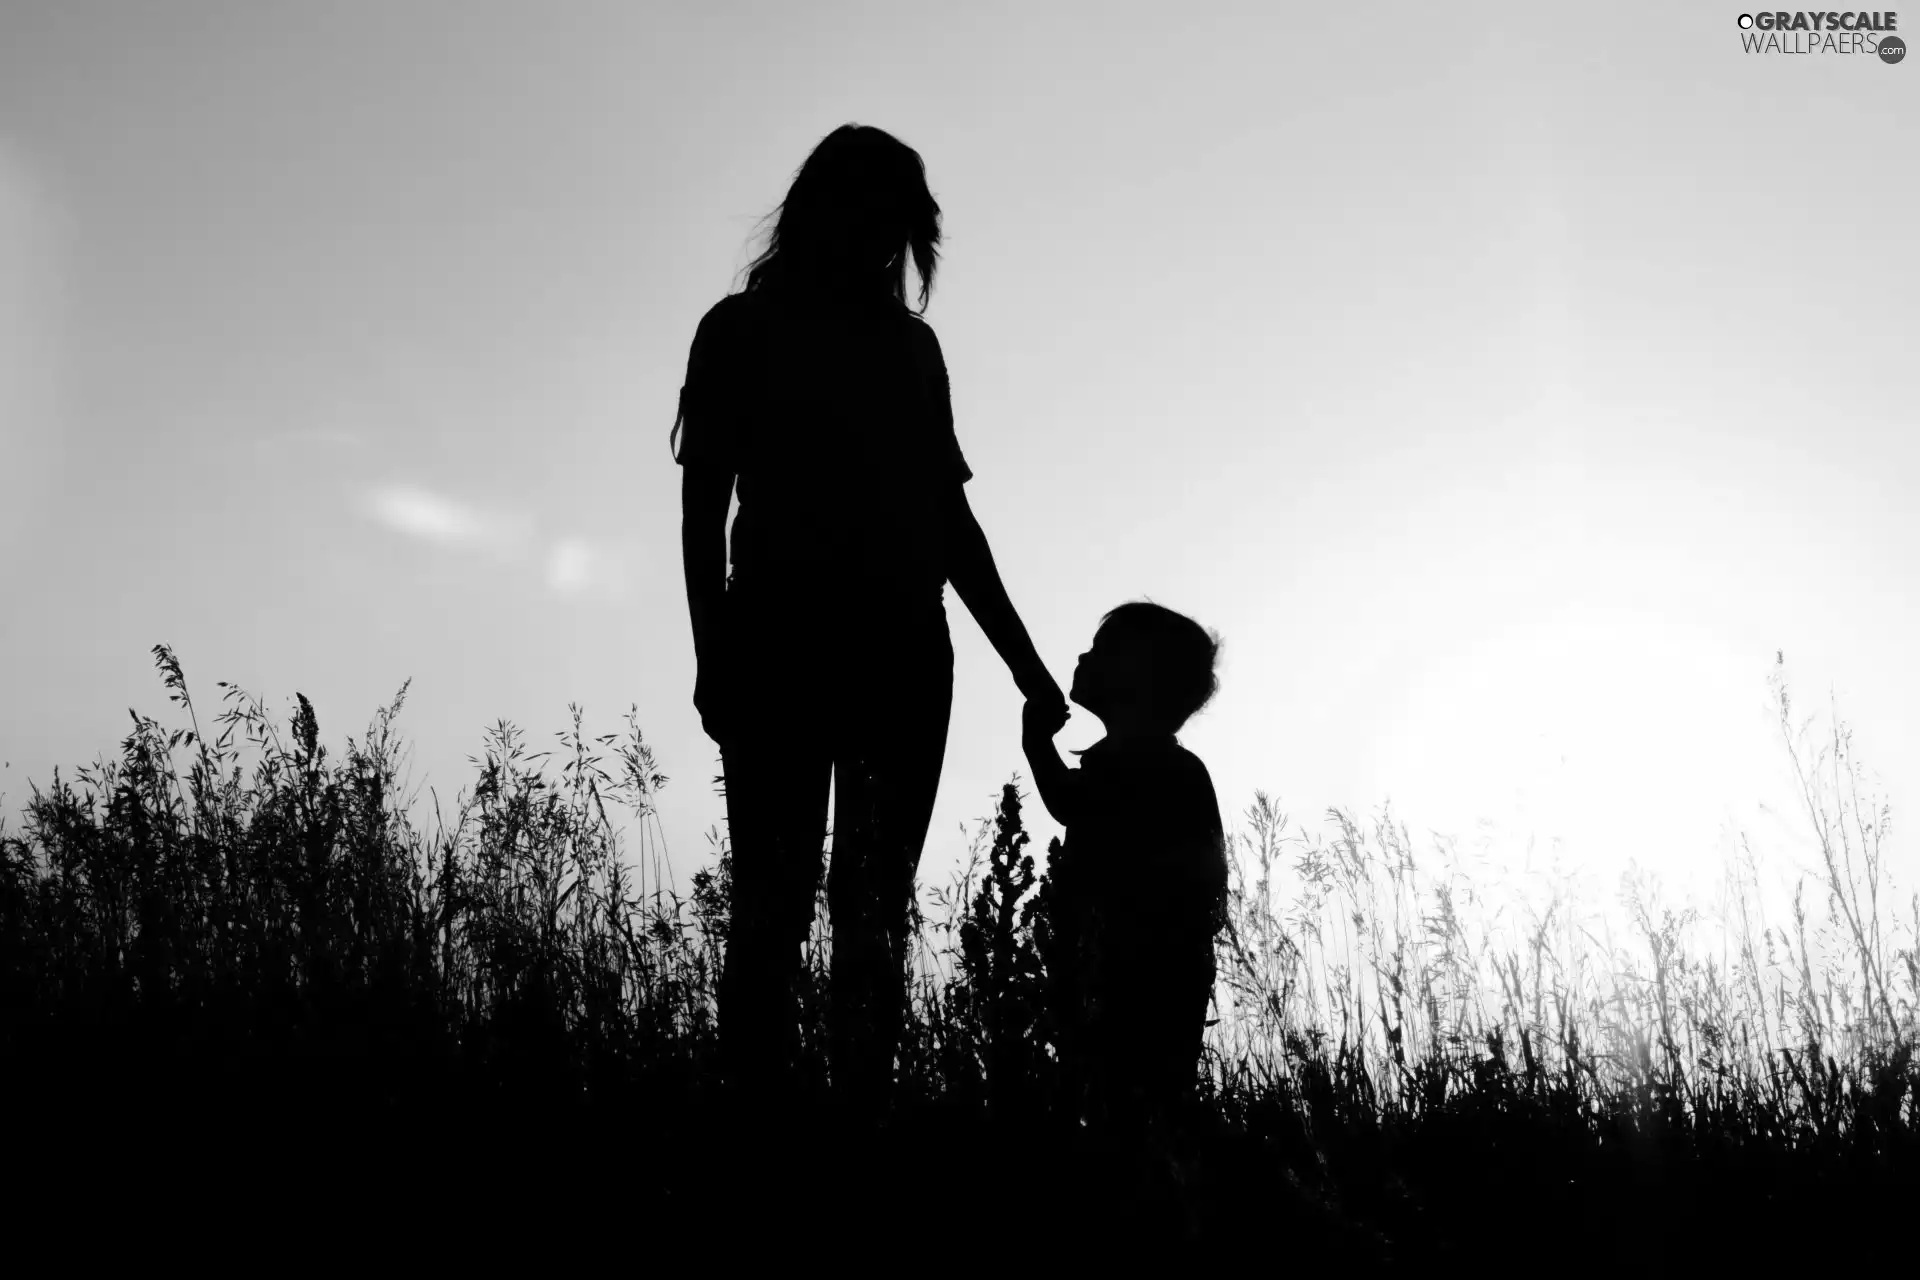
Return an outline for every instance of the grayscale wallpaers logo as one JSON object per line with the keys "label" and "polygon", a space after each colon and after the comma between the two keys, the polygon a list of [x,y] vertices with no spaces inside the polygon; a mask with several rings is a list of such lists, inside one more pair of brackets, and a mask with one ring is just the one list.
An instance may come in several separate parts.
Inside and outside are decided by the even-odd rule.
{"label": "grayscale wallpaers logo", "polygon": [[1891,11],[1859,12],[1795,12],[1775,11],[1741,14],[1737,19],[1743,49],[1748,53],[1799,55],[1822,53],[1874,55],[1887,64],[1899,63],[1906,55],[1905,41],[1896,34],[1898,13]]}

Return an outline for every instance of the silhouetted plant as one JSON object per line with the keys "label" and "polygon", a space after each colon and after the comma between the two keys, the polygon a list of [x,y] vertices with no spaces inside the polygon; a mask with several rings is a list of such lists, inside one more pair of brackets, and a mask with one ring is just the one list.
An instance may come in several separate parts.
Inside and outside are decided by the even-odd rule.
{"label": "silhouetted plant", "polygon": [[1030,838],[1021,825],[1021,800],[1013,783],[1003,786],[987,870],[960,930],[961,978],[956,996],[983,1034],[989,1101],[996,1114],[1031,1113],[1042,1105],[1050,1074],[1047,1047],[1044,1043],[1045,976],[1034,944],[1032,922],[1037,903],[1028,896],[1035,884],[1034,859],[1023,851]]}

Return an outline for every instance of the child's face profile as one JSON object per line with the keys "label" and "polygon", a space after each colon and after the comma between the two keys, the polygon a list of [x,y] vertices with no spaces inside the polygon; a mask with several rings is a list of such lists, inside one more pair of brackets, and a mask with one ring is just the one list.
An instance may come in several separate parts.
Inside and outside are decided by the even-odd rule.
{"label": "child's face profile", "polygon": [[1135,700],[1148,687],[1149,673],[1144,654],[1110,625],[1097,632],[1092,646],[1078,658],[1069,692],[1070,700],[1099,716],[1119,704]]}

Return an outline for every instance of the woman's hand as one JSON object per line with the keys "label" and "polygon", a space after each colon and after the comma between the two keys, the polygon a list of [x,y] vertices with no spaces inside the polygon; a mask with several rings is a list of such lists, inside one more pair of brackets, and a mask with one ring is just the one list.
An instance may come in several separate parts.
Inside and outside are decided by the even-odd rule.
{"label": "woman's hand", "polygon": [[733,740],[735,726],[730,683],[723,672],[716,670],[717,664],[711,658],[700,663],[697,672],[693,700],[701,719],[703,729],[712,740],[723,749]]}

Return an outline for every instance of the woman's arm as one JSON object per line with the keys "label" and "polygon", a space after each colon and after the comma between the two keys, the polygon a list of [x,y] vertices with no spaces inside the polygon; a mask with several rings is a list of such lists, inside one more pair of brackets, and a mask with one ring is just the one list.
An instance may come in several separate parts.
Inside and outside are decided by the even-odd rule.
{"label": "woman's arm", "polygon": [[682,486],[682,552],[688,604],[697,664],[695,703],[702,716],[703,728],[718,743],[724,722],[715,695],[718,690],[720,643],[718,620],[726,589],[726,518],[734,484],[734,475],[720,468],[694,464],[684,466]]}
{"label": "woman's arm", "polygon": [[950,488],[946,509],[947,543],[949,550],[949,580],[1015,679],[1016,685],[1026,697],[1065,710],[1065,699],[1053,677],[1048,673],[1006,592],[985,535],[971,509],[963,488],[957,483]]}

